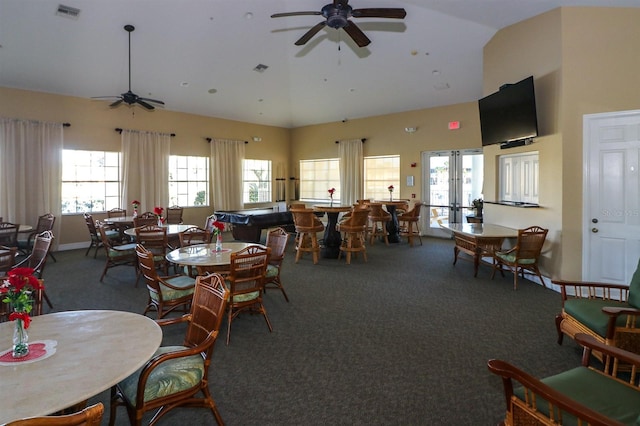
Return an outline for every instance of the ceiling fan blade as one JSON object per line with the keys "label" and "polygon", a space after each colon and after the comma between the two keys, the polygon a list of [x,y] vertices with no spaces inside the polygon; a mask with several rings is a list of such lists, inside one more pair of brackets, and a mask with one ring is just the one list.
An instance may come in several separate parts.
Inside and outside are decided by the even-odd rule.
{"label": "ceiling fan blade", "polygon": [[120,98],[120,96],[116,95],[113,95],[109,96],[102,96],[92,97],[89,99],[113,99]]}
{"label": "ceiling fan blade", "polygon": [[364,8],[360,9],[354,9],[352,12],[352,16],[356,18],[368,18],[366,17],[382,18],[403,19],[406,15],[405,9],[401,8]]}
{"label": "ceiling fan blade", "polygon": [[136,102],[144,107],[149,110],[153,110],[155,109],[154,106],[151,105],[147,103],[140,98],[139,97],[136,101]]}
{"label": "ceiling fan blade", "polygon": [[148,102],[156,103],[161,105],[165,105],[166,104],[162,101],[148,98],[140,97],[139,96],[138,100],[142,100]]}
{"label": "ceiling fan blade", "polygon": [[363,47],[368,45],[372,41],[359,29],[360,28],[349,19],[347,25],[343,28],[359,47]]}
{"label": "ceiling fan blade", "polygon": [[325,26],[326,26],[326,21],[322,21],[313,27],[298,40],[294,44],[300,46],[305,44],[317,33]]}
{"label": "ceiling fan blade", "polygon": [[115,107],[119,105],[123,102],[123,99],[121,98],[109,105],[109,107]]}
{"label": "ceiling fan blade", "polygon": [[271,15],[271,18],[286,17],[290,16],[309,15],[322,15],[322,12],[318,11],[302,11],[300,12],[296,12],[278,13]]}

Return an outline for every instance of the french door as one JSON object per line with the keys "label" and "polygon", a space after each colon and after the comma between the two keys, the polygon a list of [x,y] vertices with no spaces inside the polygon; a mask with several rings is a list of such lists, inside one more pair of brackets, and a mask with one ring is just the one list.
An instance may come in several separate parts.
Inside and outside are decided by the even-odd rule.
{"label": "french door", "polygon": [[440,223],[451,223],[464,222],[466,215],[472,214],[472,200],[482,197],[483,175],[483,149],[464,150],[430,151],[422,153],[422,200],[427,204],[428,214],[421,215],[421,227],[423,234],[432,236],[449,237],[450,233],[441,229]]}

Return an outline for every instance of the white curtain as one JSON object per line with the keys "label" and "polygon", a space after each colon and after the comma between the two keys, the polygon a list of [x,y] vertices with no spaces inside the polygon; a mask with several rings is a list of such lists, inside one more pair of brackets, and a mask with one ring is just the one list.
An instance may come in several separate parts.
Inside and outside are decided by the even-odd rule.
{"label": "white curtain", "polygon": [[[4,118],[0,118],[0,158],[2,162],[0,169],[0,216],[7,222],[36,226],[38,217],[46,213],[50,213],[57,217],[53,231],[55,237],[59,235],[61,211],[61,193],[63,130],[62,124]],[[54,238],[54,249],[58,246]]]}
{"label": "white curtain", "polygon": [[351,205],[357,202],[358,199],[362,199],[363,192],[364,176],[363,142],[358,138],[353,140],[347,140],[339,141],[339,152],[340,164],[339,168],[340,180],[340,201],[342,205]]}
{"label": "white curtain", "polygon": [[243,208],[243,161],[245,157],[245,141],[221,139],[213,139],[211,143],[211,147],[213,191],[214,210],[237,210]]}
{"label": "white curtain", "polygon": [[140,201],[140,213],[153,210],[155,206],[167,208],[169,200],[168,186],[170,146],[171,135],[161,133],[123,130],[121,135],[123,164],[121,182],[121,199],[123,204],[122,208],[131,209],[131,202],[135,200]]}

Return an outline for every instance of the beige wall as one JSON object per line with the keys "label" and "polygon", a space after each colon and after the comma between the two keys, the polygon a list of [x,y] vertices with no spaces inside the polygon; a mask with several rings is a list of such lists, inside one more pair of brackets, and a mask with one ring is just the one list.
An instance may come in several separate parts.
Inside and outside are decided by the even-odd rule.
{"label": "beige wall", "polygon": [[[584,225],[582,216],[583,184],[583,114],[638,109],[640,102],[640,56],[636,54],[640,48],[640,10],[633,8],[598,8],[578,7],[557,9],[503,29],[486,45],[484,53],[484,89],[486,94],[493,92],[502,84],[517,81],[532,74],[535,78],[540,137],[530,146],[508,150],[508,153],[535,151],[540,152],[540,209],[519,209],[501,206],[485,206],[486,220],[518,227],[536,224],[550,228],[550,241],[543,260],[543,268],[549,276],[566,279],[580,279],[582,275],[582,238]],[[503,152],[496,146],[485,148],[485,198],[497,195],[496,159]]]}
{"label": "beige wall", "polygon": [[[210,146],[205,137],[247,140],[246,157],[271,160],[274,168],[283,167],[285,177],[289,173],[286,167],[289,161],[289,129],[266,126],[181,113],[158,109],[152,112],[146,111],[138,107],[121,106],[115,109],[110,109],[107,102],[12,89],[0,87],[0,116],[14,118],[59,122],[68,122],[72,125],[64,130],[64,147],[70,149],[120,150],[120,135],[114,128],[121,128],[172,133],[177,135],[171,139],[171,153],[177,155],[186,155],[209,156]],[[58,245],[81,246],[88,240],[88,233],[82,215],[62,216],[61,234],[58,238]],[[203,226],[206,217],[213,212],[213,207],[185,208],[184,217],[185,222]],[[252,142],[252,136],[262,137],[262,142]],[[105,215],[96,215],[95,219],[102,219]],[[131,212],[131,205],[126,207]]]}
{"label": "beige wall", "polygon": [[[344,122],[329,123],[293,129],[291,133],[291,158],[290,169],[295,173],[293,176],[299,177],[299,163],[301,159],[333,158],[339,157],[337,140],[367,138],[364,147],[364,156],[400,155],[401,183],[400,190],[397,196],[401,198],[411,198],[411,194],[416,194],[416,200],[421,198],[422,191],[421,172],[421,152],[425,151],[470,148],[481,148],[480,129],[477,101],[461,104],[351,120]],[[448,130],[449,121],[461,121],[460,130]],[[405,176],[415,175],[415,186],[407,188]],[[405,127],[417,127],[417,131],[411,134],[404,131]],[[416,168],[411,168],[411,163],[418,163]]]}

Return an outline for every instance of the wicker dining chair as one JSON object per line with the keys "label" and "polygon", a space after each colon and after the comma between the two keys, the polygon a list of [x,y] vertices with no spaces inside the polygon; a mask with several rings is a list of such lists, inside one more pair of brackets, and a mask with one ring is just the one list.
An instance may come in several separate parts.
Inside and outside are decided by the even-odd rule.
{"label": "wicker dining chair", "polygon": [[[180,243],[180,247],[186,247],[191,245],[202,244],[207,244],[211,243],[211,232],[205,229],[200,228],[196,226],[187,228],[185,231],[179,233],[178,237]],[[187,266],[188,275],[194,277],[198,275],[196,269],[191,265]]]}
{"label": "wicker dining chair", "polygon": [[106,260],[105,265],[99,281],[102,282],[108,270],[108,269],[119,266],[133,266],[136,272],[136,287],[137,285],[139,275],[137,267],[137,258],[135,252],[135,248],[136,244],[132,243],[127,243],[121,244],[110,238],[108,236],[109,225],[103,224],[97,221],[97,230],[102,242],[102,246],[105,248]]}
{"label": "wicker dining chair", "polygon": [[0,222],[0,245],[11,247],[18,247],[18,238],[19,224],[12,223],[8,222]]}
{"label": "wicker dining chair", "polygon": [[372,245],[377,237],[384,239],[386,245],[389,245],[388,234],[386,226],[392,219],[391,214],[386,211],[382,208],[382,203],[369,203],[370,210],[369,216],[369,220],[371,224],[371,229],[369,237],[371,246]]}
{"label": "wicker dining chair", "polygon": [[151,224],[149,225],[141,226],[135,228],[135,235],[136,243],[144,246],[145,248],[153,253],[155,265],[160,267],[166,276],[168,272],[169,263],[165,257],[169,247],[169,242],[166,227],[155,224]]}
{"label": "wicker dining chair", "polygon": [[177,206],[170,206],[172,207],[167,207],[166,212],[166,224],[183,224],[183,207]]}
{"label": "wicker dining chair", "polygon": [[[141,425],[144,412],[157,410],[149,424],[154,424],[172,409],[183,406],[190,407],[201,407],[210,409],[218,425],[225,424],[209,391],[209,370],[215,345],[227,305],[228,293],[222,277],[216,274],[196,278],[190,313],[176,318],[158,320],[158,324],[164,327],[177,324],[186,324],[186,333],[182,345],[160,347],[152,358],[137,372],[112,387],[111,392],[111,404],[109,424],[114,426],[117,406],[125,405],[131,425]],[[202,397],[196,398],[201,393]]]}
{"label": "wicker dining chair", "polygon": [[114,208],[107,211],[107,217],[109,218],[122,217],[126,217],[127,215],[127,211],[126,209],[118,208]]}
{"label": "wicker dining chair", "polygon": [[[18,247],[20,252],[25,255],[28,255],[32,249],[34,241],[37,235],[39,235],[45,231],[52,231],[55,223],[56,218],[52,213],[47,213],[39,216],[36,227],[33,231],[29,232],[24,239],[19,237],[22,234],[18,234]],[[49,251],[49,255],[55,263],[56,260],[52,253]]]}
{"label": "wicker dining chair", "polygon": [[344,252],[347,264],[351,263],[352,254],[356,256],[361,252],[365,262],[367,261],[366,246],[365,245],[370,209],[354,206],[350,216],[338,224],[338,229],[343,235],[338,258],[341,258]]}
{"label": "wicker dining chair", "polygon": [[284,258],[286,253],[286,248],[289,237],[289,235],[285,229],[281,227],[277,227],[269,230],[267,234],[265,243],[267,247],[271,248],[271,255],[267,266],[264,285],[265,294],[268,288],[275,288],[281,291],[286,301],[290,302],[281,280],[281,272],[283,265]]}
{"label": "wicker dining chair", "polygon": [[[15,265],[12,269],[19,268],[30,268],[34,270],[34,276],[41,280],[43,279],[43,273],[46,263],[51,245],[54,238],[52,231],[45,231],[37,236],[36,236],[31,253],[25,258]],[[53,308],[52,304],[44,288],[37,291],[35,295],[34,314],[38,315],[42,314],[43,300],[45,300],[51,310]]]}
{"label": "wicker dining chair", "polygon": [[422,246],[422,239],[420,233],[419,225],[421,209],[424,204],[420,202],[416,202],[411,210],[399,215],[398,219],[400,230],[400,236],[406,237],[410,246],[413,247],[414,239],[416,236]]}
{"label": "wicker dining chair", "polygon": [[63,415],[56,415],[33,417],[11,421],[4,426],[100,426],[104,412],[104,405],[100,402],[98,402],[75,413]]}
{"label": "wicker dining chair", "polygon": [[158,225],[158,218],[156,214],[152,212],[147,211],[133,218],[134,227],[139,227],[147,225]]}
{"label": "wicker dining chair", "polygon": [[496,270],[499,270],[504,277],[503,266],[505,266],[512,271],[514,276],[513,281],[514,291],[517,287],[517,282],[519,272],[524,278],[524,271],[528,270],[536,274],[546,288],[546,284],[538,267],[538,263],[542,248],[545,241],[548,230],[537,226],[532,226],[527,228],[518,230],[518,235],[516,245],[511,249],[504,251],[495,251],[493,254],[493,267],[492,278],[494,277]]}
{"label": "wicker dining chair", "polygon": [[295,262],[296,264],[305,252],[311,252],[314,264],[318,263],[320,248],[317,236],[317,232],[324,232],[324,224],[317,218],[313,209],[292,209],[293,218],[297,235],[296,240],[296,255]]}

